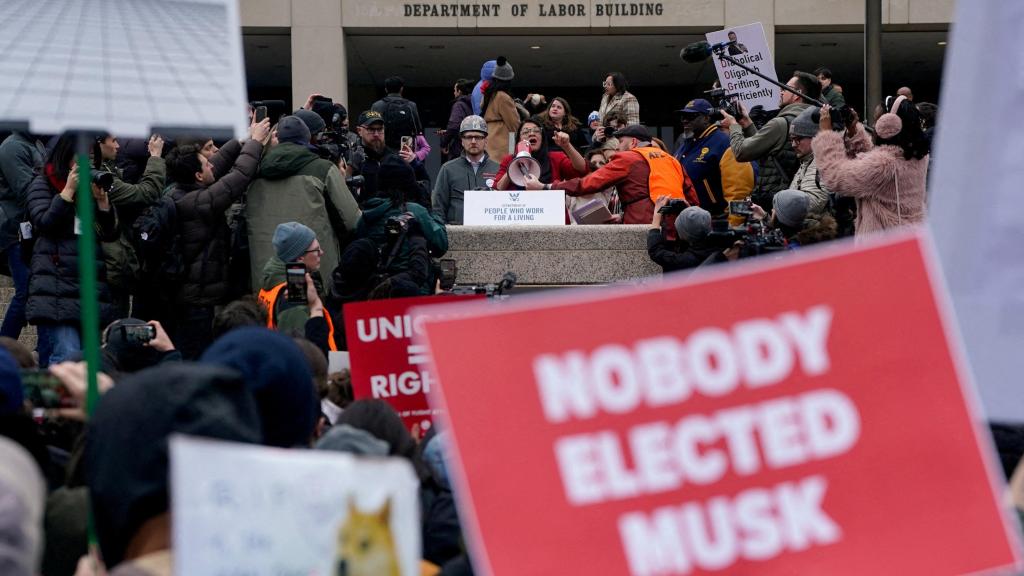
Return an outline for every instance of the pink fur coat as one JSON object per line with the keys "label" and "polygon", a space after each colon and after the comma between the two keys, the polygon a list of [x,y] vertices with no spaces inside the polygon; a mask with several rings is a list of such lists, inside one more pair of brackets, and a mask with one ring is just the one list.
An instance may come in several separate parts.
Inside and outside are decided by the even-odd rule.
{"label": "pink fur coat", "polygon": [[929,158],[905,160],[901,148],[889,145],[873,147],[866,132],[861,127],[855,136],[844,141],[843,135],[835,131],[821,132],[812,140],[812,148],[822,184],[837,195],[855,197],[857,208],[854,237],[859,238],[866,234],[923,222],[925,217],[926,177]]}

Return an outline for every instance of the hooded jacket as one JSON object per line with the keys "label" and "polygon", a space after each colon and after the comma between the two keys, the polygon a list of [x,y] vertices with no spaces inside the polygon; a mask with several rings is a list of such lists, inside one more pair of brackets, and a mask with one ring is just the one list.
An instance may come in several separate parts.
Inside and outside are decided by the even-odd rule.
{"label": "hooded jacket", "polygon": [[90,420],[85,449],[85,468],[96,529],[103,558],[109,569],[121,564],[131,539],[145,522],[169,511],[169,437],[175,433],[240,442],[259,443],[260,423],[253,398],[240,372],[228,368],[190,364],[171,364],[151,368],[125,378],[103,396]]}
{"label": "hooded jacket", "polygon": [[228,271],[230,232],[224,212],[236,201],[241,198],[256,171],[263,146],[259,141],[249,140],[239,149],[231,148],[238,155],[225,157],[233,166],[232,170],[208,187],[178,184],[170,191],[177,210],[177,224],[180,230],[182,255],[185,266],[185,278],[178,297],[181,302],[193,306],[212,306],[224,304],[229,294]]}
{"label": "hooded jacket", "polygon": [[338,264],[341,243],[355,228],[360,216],[360,210],[353,195],[348,189],[337,167],[329,161],[320,158],[305,146],[292,143],[281,143],[272,148],[260,162],[259,171],[247,194],[246,213],[253,287],[261,285],[263,265],[274,255],[272,240],[275,229],[281,223],[292,221],[302,223],[313,230],[322,248],[321,265],[324,270],[333,270]]}
{"label": "hooded jacket", "polygon": [[[406,211],[412,213],[419,227],[418,233],[410,230],[410,234],[420,234],[424,237],[430,257],[440,257],[448,251],[447,231],[443,222],[438,215],[430,213],[426,208],[411,202],[407,203],[402,207],[393,205],[390,199],[378,197],[371,199],[365,204],[362,216],[357,227],[357,238],[369,238],[383,251],[387,245],[386,222],[391,216],[396,216]],[[411,264],[412,247],[409,242],[405,242],[388,269],[388,274],[396,274],[407,270]],[[427,280],[420,285],[420,293],[425,294],[433,294],[432,275],[428,275]],[[388,254],[382,254],[381,258],[387,258]]]}

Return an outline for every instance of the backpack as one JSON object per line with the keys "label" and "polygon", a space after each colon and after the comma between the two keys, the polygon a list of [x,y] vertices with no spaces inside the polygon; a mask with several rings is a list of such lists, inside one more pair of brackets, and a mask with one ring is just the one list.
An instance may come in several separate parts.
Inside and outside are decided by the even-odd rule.
{"label": "backpack", "polygon": [[407,100],[403,98],[384,97],[384,106],[383,115],[385,132],[385,144],[394,150],[400,150],[401,136],[414,136],[419,132],[415,113]]}
{"label": "backpack", "polygon": [[779,191],[788,188],[799,167],[800,163],[789,137],[789,129],[791,121],[790,116],[782,116],[786,123],[786,137],[781,147],[767,155],[761,162],[761,169],[755,190],[751,196],[752,200],[766,210],[770,212],[774,195]]}
{"label": "backpack", "polygon": [[165,289],[170,289],[178,285],[185,276],[185,268],[180,229],[177,220],[177,209],[171,194],[165,194],[158,202],[144,209],[132,224],[130,239],[138,257],[140,274],[150,285],[157,285]]}

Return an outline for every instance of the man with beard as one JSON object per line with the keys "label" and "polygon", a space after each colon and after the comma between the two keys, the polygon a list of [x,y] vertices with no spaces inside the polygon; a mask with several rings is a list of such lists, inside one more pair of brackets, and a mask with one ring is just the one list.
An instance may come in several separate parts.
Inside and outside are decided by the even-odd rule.
{"label": "man with beard", "polygon": [[699,205],[715,217],[721,216],[728,209],[728,201],[745,199],[752,193],[756,177],[754,165],[749,162],[738,162],[730,146],[730,138],[711,118],[715,111],[711,103],[704,99],[690,100],[680,112],[684,138],[675,151],[674,156],[678,160],[693,183],[699,200]]}
{"label": "man with beard", "polygon": [[364,182],[358,192],[357,199],[360,205],[377,195],[378,188],[377,178],[380,167],[387,157],[392,156],[399,157],[398,153],[385,145],[385,132],[383,116],[378,112],[369,110],[361,113],[358,119],[357,129],[365,153],[365,157],[360,165],[351,167],[355,174],[363,176]]}
{"label": "man with beard", "polygon": [[463,224],[464,190],[488,188],[487,180],[493,180],[499,168],[498,164],[486,155],[487,123],[481,116],[469,115],[460,124],[461,155],[443,165],[438,173],[432,196],[432,207],[434,213],[444,219],[446,224]]}

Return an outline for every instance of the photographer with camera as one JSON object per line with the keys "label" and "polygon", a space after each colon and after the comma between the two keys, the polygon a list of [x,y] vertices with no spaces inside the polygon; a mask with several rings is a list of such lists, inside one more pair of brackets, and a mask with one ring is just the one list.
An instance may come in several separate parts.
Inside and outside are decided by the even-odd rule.
{"label": "photographer with camera", "polygon": [[325,122],[325,129],[317,133],[311,128],[312,139],[318,154],[338,165],[339,169],[346,178],[346,183],[351,191],[355,194],[349,166],[363,164],[364,154],[359,136],[349,130],[349,120],[347,110],[342,104],[333,102],[331,98],[315,93],[310,95],[302,109],[316,113]]}
{"label": "photographer with camera", "polygon": [[761,207],[755,204],[751,205],[752,219],[762,223],[770,229],[778,231],[783,236],[785,248],[791,250],[808,245],[836,239],[837,226],[833,217],[827,214],[811,213],[811,196],[799,190],[788,189],[778,192],[773,198],[773,209],[769,215]]}
{"label": "photographer with camera", "polygon": [[132,224],[145,208],[157,203],[163,194],[166,181],[166,164],[161,155],[164,147],[164,140],[158,135],[153,134],[147,142],[148,158],[145,169],[137,184],[132,184],[125,181],[116,163],[120,144],[115,136],[107,134],[95,140],[92,151],[95,170],[111,174],[113,183],[108,192],[109,200],[117,208],[120,234],[113,240],[103,244],[108,281],[114,301],[121,316],[128,315],[130,296],[136,291],[139,278],[139,261],[134,247],[130,241]]}
{"label": "photographer with camera", "polygon": [[723,216],[730,201],[749,197],[754,187],[756,172],[754,165],[748,162],[738,162],[730,146],[730,139],[713,120],[718,114],[710,102],[704,99],[690,100],[680,112],[683,135],[690,135],[679,144],[674,154],[695,186],[699,205],[710,213],[713,218]]}
{"label": "photographer with camera", "polygon": [[[47,159],[43,170],[33,181],[28,190],[27,211],[35,244],[30,263],[29,293],[26,310],[27,321],[36,326],[39,334],[39,363],[42,368],[69,359],[81,350],[80,322],[81,312],[79,266],[95,265],[97,269],[97,293],[101,323],[108,323],[118,317],[108,282],[104,243],[113,242],[119,237],[116,212],[108,196],[113,180],[109,174],[94,173],[90,188],[96,211],[94,230],[83,230],[77,217],[75,203],[79,185],[75,149],[75,136],[65,133],[57,141]],[[94,234],[97,241],[96,262],[82,262],[78,250],[79,234]]]}
{"label": "photographer with camera", "polygon": [[[797,157],[790,143],[790,124],[805,109],[814,102],[782,89],[780,100],[781,111],[758,130],[746,113],[745,109],[740,105],[741,116],[737,118],[725,111],[721,112],[723,118],[720,124],[723,129],[729,130],[732,150],[737,161],[744,162],[758,161],[760,167],[752,199],[763,208],[771,207],[773,194],[786,188],[792,180],[798,165]],[[796,71],[786,85],[804,94],[807,98],[816,99],[820,96],[820,83],[814,75]]]}
{"label": "photographer with camera", "polygon": [[355,228],[361,213],[354,197],[349,191],[337,166],[310,150],[310,133],[306,124],[296,116],[285,116],[278,124],[277,136],[279,143],[268,151],[261,160],[258,173],[248,190],[245,210],[248,230],[252,287],[261,286],[263,265],[272,257],[271,242],[278,226],[285,222],[299,222],[311,228],[322,244],[324,265],[328,270],[337,265],[341,247]]}
{"label": "photographer with camera", "polygon": [[[356,231],[357,238],[369,238],[376,244],[381,253],[380,272],[385,275],[391,276],[408,271],[413,264],[413,244],[407,239],[419,236],[425,239],[429,255],[436,258],[442,256],[448,249],[447,231],[440,216],[429,212],[426,208],[409,200],[419,194],[419,186],[412,168],[399,158],[390,155],[381,163],[378,175],[379,194],[365,203]],[[428,272],[417,287],[421,295],[434,294],[435,284],[432,272]]]}
{"label": "photographer with camera", "polygon": [[695,206],[686,207],[676,214],[674,226],[679,240],[673,241],[666,238],[662,228],[663,217],[667,213],[672,212],[668,196],[660,196],[655,203],[655,211],[648,234],[647,243],[648,253],[652,261],[661,266],[665,273],[681,270],[695,268],[706,262],[715,263],[728,261],[723,250],[709,241],[709,235],[712,230],[712,215],[705,209]]}
{"label": "photographer with camera", "polygon": [[621,111],[614,111],[605,116],[599,116],[601,123],[592,133],[590,150],[608,147],[613,148],[618,144],[614,137],[615,132],[627,126],[626,117]]}

